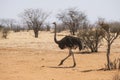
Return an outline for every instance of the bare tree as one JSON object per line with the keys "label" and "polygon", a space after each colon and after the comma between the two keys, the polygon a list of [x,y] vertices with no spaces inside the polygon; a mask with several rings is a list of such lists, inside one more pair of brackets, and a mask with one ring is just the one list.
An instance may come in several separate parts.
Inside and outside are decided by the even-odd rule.
{"label": "bare tree", "polygon": [[64,24],[63,23],[59,23],[57,24],[57,28],[56,32],[60,33],[60,32],[65,30],[66,29]]}
{"label": "bare tree", "polygon": [[66,10],[60,13],[59,13],[57,18],[66,26],[70,29],[70,33],[73,35],[75,35],[75,31],[76,33],[78,29],[83,26],[83,23],[86,22],[87,19],[85,14],[77,9],[75,8],[70,8]]}
{"label": "bare tree", "polygon": [[35,38],[38,38],[38,34],[41,27],[48,16],[45,12],[42,11],[42,9],[28,9],[24,10],[24,11],[21,16],[26,23],[28,27],[33,29],[35,36]]}
{"label": "bare tree", "polygon": [[16,22],[16,20],[12,19],[0,19],[0,24],[10,29],[11,31],[14,26]]}
{"label": "bare tree", "polygon": [[49,23],[44,24],[46,25],[46,31],[50,31],[50,30],[51,27]]}
{"label": "bare tree", "polygon": [[100,23],[99,24],[103,29],[104,31],[106,36],[104,36],[104,37],[107,42],[107,55],[106,53],[107,59],[107,64],[108,70],[111,70],[111,64],[110,66],[111,61],[110,63],[110,59],[109,55],[110,57],[111,46],[114,41],[120,34],[120,22],[113,22],[109,23],[102,20],[98,22]]}

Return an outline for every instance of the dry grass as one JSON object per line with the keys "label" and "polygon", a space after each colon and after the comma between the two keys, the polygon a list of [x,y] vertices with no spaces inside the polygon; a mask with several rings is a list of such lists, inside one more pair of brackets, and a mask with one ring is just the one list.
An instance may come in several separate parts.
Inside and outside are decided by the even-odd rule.
{"label": "dry grass", "polygon": [[[78,50],[73,51],[76,53],[75,56],[77,64],[78,65],[74,68],[66,68],[73,64],[72,62],[72,58],[67,59],[64,64],[60,67],[56,66],[59,64],[60,60],[67,56],[68,54],[68,50],[60,50],[53,40],[53,36],[54,34],[50,32],[42,32],[38,33],[40,34],[38,39],[34,38],[33,32],[20,32],[16,33],[10,32],[9,36],[8,34],[8,39],[0,39],[0,80],[112,80],[113,78],[113,76],[116,72],[116,70],[108,71],[101,70],[101,68],[104,68],[104,64],[106,63],[106,44],[103,44],[103,46],[101,46],[98,53],[89,54],[85,53],[84,54],[80,54],[79,55]],[[115,60],[115,58],[120,58],[120,39],[117,39],[113,44],[111,50],[111,57],[110,55],[111,60]],[[58,40],[65,36],[57,36]],[[67,34],[65,33],[59,33],[65,35]]]}
{"label": "dry grass", "polygon": [[118,70],[113,77],[113,80],[120,80],[120,72]]}

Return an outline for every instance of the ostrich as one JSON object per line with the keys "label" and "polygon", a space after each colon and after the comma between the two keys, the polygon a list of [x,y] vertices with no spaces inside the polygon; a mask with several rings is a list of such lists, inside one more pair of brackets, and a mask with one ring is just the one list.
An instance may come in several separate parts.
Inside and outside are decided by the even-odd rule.
{"label": "ostrich", "polygon": [[60,49],[64,49],[68,48],[69,49],[69,53],[68,56],[67,56],[63,59],[61,61],[58,66],[62,65],[65,60],[71,56],[72,56],[73,60],[73,64],[74,63],[72,67],[75,67],[76,66],[76,62],[74,56],[74,52],[73,54],[72,49],[76,49],[78,46],[80,51],[83,47],[82,48],[82,43],[80,39],[76,37],[69,36],[65,36],[65,37],[58,41],[56,38],[56,25],[57,27],[56,22],[53,23],[55,27],[54,40],[57,45],[58,43],[58,45]]}

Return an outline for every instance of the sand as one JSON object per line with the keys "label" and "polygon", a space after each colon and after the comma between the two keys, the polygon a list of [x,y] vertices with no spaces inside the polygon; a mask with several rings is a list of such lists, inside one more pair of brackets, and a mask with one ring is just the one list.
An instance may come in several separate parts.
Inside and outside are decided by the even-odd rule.
{"label": "sand", "polygon": [[[88,54],[88,53],[81,54],[78,49],[73,51],[75,52],[75,57],[77,64],[78,65],[74,68],[68,68],[68,67],[73,65],[73,62],[71,57],[67,59],[61,67],[57,66],[61,60],[61,59],[65,58],[68,54],[68,50],[67,49],[63,50],[59,49],[59,47],[55,44],[53,40],[53,35],[55,35],[51,32],[47,32],[43,31],[39,32],[39,38],[34,38],[34,35],[32,31],[28,31],[30,32],[17,32],[19,33],[10,32],[7,39],[0,39],[0,80],[113,80],[113,78],[117,70],[108,71],[100,70],[100,69],[105,67],[104,65],[106,62],[106,43],[104,42],[102,46],[99,48],[99,52],[97,53]],[[115,60],[114,59],[119,57],[120,59],[120,38],[116,39],[118,40],[115,40],[112,46],[111,50],[111,54],[110,56],[111,60]],[[57,37],[59,39],[60,39],[66,35],[68,34],[66,33],[59,33]],[[81,52],[85,51],[86,50],[82,50]]]}

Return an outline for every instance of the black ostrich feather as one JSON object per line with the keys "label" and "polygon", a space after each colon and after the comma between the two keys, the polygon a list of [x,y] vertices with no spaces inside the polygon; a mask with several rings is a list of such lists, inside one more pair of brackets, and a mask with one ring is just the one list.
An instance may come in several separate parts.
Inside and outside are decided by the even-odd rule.
{"label": "black ostrich feather", "polygon": [[80,39],[76,37],[69,36],[65,36],[64,38],[59,41],[58,42],[59,47],[62,49],[68,48],[72,49],[76,49],[78,46],[80,51],[82,48],[82,43]]}

